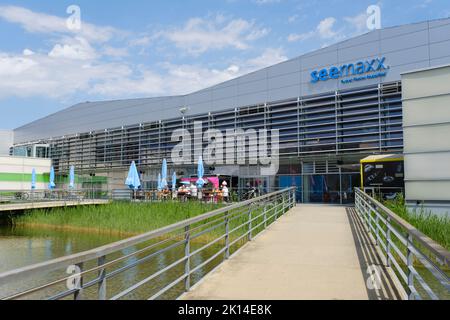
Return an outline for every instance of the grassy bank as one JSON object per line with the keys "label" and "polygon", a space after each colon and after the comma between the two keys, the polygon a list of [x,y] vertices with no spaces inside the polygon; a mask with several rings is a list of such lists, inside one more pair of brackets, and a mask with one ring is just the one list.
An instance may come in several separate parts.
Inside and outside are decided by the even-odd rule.
{"label": "grassy bank", "polygon": [[450,250],[450,216],[443,217],[439,217],[423,210],[417,210],[416,212],[412,213],[407,210],[404,199],[401,197],[395,200],[385,202],[386,206],[423,233],[441,245],[448,250]]}
{"label": "grassy bank", "polygon": [[81,231],[110,233],[127,235],[140,234],[153,230],[215,210],[221,207],[221,205],[216,205],[197,203],[186,203],[166,202],[164,203],[114,203],[102,206],[89,206],[69,208],[61,208],[49,210],[36,210],[30,211],[21,216],[13,217],[12,222],[14,226],[27,227],[35,227],[50,228]]}

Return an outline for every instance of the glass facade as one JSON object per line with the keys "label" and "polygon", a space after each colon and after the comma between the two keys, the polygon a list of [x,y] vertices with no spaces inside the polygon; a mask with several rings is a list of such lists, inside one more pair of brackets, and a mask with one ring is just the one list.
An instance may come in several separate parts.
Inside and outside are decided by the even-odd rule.
{"label": "glass facade", "polygon": [[[347,173],[341,166],[355,164],[366,155],[377,153],[392,153],[403,152],[401,82],[394,82],[380,85],[339,91],[318,95],[301,97],[279,102],[274,102],[258,105],[241,107],[193,116],[188,116],[118,128],[112,128],[15,146],[14,152],[23,152],[30,145],[49,144],[48,150],[35,149],[39,155],[51,157],[56,171],[62,174],[67,174],[71,165],[77,167],[77,172],[89,174],[107,173],[113,171],[126,171],[133,160],[144,174],[159,168],[163,158],[170,160],[173,147],[179,142],[172,142],[172,133],[177,129],[186,129],[194,133],[194,122],[202,121],[204,130],[217,129],[223,132],[229,129],[280,130],[280,157],[281,165],[279,176],[264,180],[264,188],[296,185],[298,189],[298,199],[306,203],[344,203],[352,201],[353,194],[351,190],[359,184],[359,174],[357,168]],[[240,171],[243,186],[246,180],[259,177],[257,173],[253,175],[242,173],[246,170],[244,165]]]}

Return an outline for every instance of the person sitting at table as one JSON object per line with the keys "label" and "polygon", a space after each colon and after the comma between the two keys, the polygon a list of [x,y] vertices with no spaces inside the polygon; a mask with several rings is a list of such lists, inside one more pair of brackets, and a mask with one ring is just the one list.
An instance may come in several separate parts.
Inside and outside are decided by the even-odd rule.
{"label": "person sitting at table", "polygon": [[178,193],[179,197],[181,197],[181,199],[183,202],[186,201],[189,194],[189,189],[184,185],[183,185],[179,188]]}
{"label": "person sitting at table", "polygon": [[229,203],[229,190],[227,186],[227,182],[225,180],[222,184],[222,194],[223,200],[225,203]]}
{"label": "person sitting at table", "polygon": [[196,185],[192,182],[190,186],[190,195],[191,199],[196,199],[198,196],[198,189]]}

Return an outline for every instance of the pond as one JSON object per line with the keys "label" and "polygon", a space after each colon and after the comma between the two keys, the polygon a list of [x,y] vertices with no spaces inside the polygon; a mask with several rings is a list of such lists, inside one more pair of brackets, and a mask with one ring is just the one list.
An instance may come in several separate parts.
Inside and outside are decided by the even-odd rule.
{"label": "pond", "polygon": [[[0,223],[0,273],[22,267],[89,250],[124,239],[125,236],[106,234],[66,231],[38,228],[13,227]],[[180,246],[118,275],[107,282],[107,295],[109,299],[119,292],[171,264],[183,255],[184,247]],[[180,264],[124,298],[129,299],[147,299],[183,274],[184,265]],[[63,270],[42,275],[42,279],[25,279],[19,283],[8,284],[0,287],[0,298],[9,296],[19,290],[44,283],[50,280],[61,279],[69,276]],[[222,248],[222,244],[216,244],[192,258],[192,265],[198,265],[213,255]],[[220,256],[205,267],[192,275],[192,283],[196,282],[224,259]],[[184,291],[182,282],[161,298],[166,299],[175,299]],[[97,285],[92,288],[85,290],[84,296],[88,299],[97,299]],[[108,272],[137,260],[146,255],[139,255],[130,258],[106,272]],[[47,298],[58,291],[53,291],[27,297],[33,299]],[[129,254],[141,248],[143,246],[125,249],[121,254]],[[205,244],[192,244],[192,251],[200,247]],[[119,257],[120,255],[107,257],[107,262]],[[94,279],[96,275],[92,275],[91,279],[86,279],[85,282]],[[58,290],[66,290],[61,285]],[[86,268],[95,267],[94,263]]]}

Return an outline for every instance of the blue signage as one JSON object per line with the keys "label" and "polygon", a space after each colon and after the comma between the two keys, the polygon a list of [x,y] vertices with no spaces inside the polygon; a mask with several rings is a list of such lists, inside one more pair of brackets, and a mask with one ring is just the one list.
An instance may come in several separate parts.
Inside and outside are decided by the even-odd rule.
{"label": "blue signage", "polygon": [[390,67],[385,65],[386,57],[365,61],[360,61],[354,64],[349,64],[343,65],[339,67],[333,66],[328,69],[323,69],[319,71],[315,71],[311,73],[311,83],[316,83],[322,81],[327,81],[333,79],[341,79],[342,84],[345,84],[363,80],[372,79],[386,76]]}

